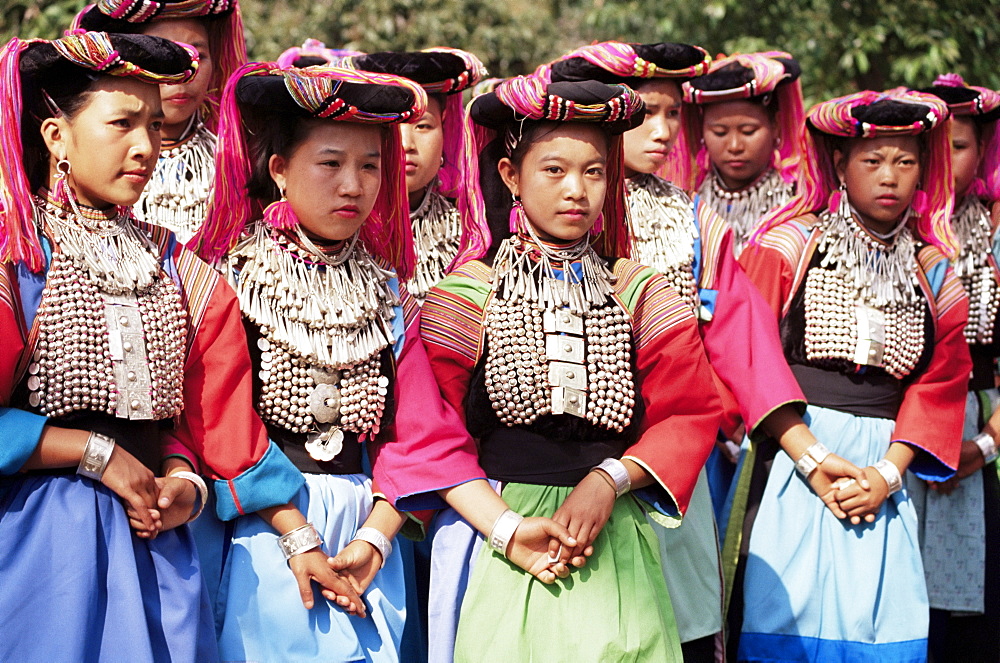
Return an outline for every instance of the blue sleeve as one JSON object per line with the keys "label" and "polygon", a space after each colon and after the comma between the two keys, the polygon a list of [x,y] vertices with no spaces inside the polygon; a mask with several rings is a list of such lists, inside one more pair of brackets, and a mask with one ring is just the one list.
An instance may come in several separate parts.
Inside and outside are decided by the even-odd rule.
{"label": "blue sleeve", "polygon": [[225,521],[266,508],[287,504],[305,483],[303,475],[272,441],[266,452],[256,464],[230,480],[216,480],[213,485],[216,502],[216,511],[219,518]]}
{"label": "blue sleeve", "polygon": [[37,447],[44,427],[47,423],[47,417],[31,413],[23,410],[0,407],[0,439],[4,440],[0,446],[0,475],[12,475],[19,471]]}

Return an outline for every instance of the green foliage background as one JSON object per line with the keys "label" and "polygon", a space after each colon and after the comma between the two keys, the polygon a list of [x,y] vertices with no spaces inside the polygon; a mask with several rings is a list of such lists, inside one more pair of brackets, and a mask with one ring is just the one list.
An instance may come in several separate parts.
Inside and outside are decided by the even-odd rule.
{"label": "green foliage background", "polygon": [[[308,37],[320,38],[330,46],[370,51],[419,48],[443,45],[465,48],[481,56],[494,76],[519,74],[576,46],[596,40],[616,38],[631,41],[679,41],[700,44],[713,53],[773,49],[789,50],[803,64],[805,96],[813,101],[862,89],[882,89],[896,85],[925,86],[940,72],[959,72],[971,83],[1000,89],[1000,0],[710,0],[706,2],[651,0],[406,0],[242,0],[251,58],[270,59]],[[56,37],[82,4],[77,0],[0,0],[0,37]]]}

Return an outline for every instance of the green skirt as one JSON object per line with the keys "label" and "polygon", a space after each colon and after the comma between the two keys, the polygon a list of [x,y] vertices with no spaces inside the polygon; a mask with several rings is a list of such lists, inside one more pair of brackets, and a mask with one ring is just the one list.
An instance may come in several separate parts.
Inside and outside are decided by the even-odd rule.
{"label": "green skirt", "polygon": [[[568,578],[547,586],[484,545],[477,561],[462,606],[455,648],[455,663],[591,661],[610,662],[683,661],[674,616],[660,563],[658,541],[639,504],[630,496],[618,500],[608,522],[594,542],[594,552],[583,569],[574,569]],[[524,516],[552,516],[573,488],[508,483],[501,494],[510,507]]]}

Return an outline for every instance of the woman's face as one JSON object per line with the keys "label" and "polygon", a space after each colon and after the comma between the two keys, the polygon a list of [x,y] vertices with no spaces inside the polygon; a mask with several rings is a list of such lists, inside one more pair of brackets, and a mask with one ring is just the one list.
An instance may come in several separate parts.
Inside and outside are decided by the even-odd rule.
{"label": "woman's face", "polygon": [[165,120],[163,130],[164,136],[170,139],[177,139],[181,137],[191,118],[204,103],[213,77],[215,67],[209,47],[208,31],[204,22],[193,19],[171,19],[151,22],[144,33],[193,46],[198,52],[200,61],[196,75],[184,84],[159,86]]}
{"label": "woman's face", "polygon": [[321,240],[336,241],[347,239],[356,232],[372,212],[380,188],[382,169],[382,128],[375,125],[330,121],[308,121],[311,125],[305,139],[296,145],[289,156],[272,155],[269,164],[271,177],[286,197],[306,233]]}
{"label": "woman's face", "polygon": [[71,118],[63,116],[45,119],[40,130],[50,154],[50,188],[55,185],[56,161],[66,159],[72,169],[68,180],[79,202],[90,207],[104,208],[114,205],[131,205],[136,202],[150,178],[158,157],[161,139],[160,132],[163,118],[158,87],[132,79],[104,76],[94,83],[83,107]]}
{"label": "woman's face", "polygon": [[543,128],[527,150],[519,167],[508,158],[501,159],[498,168],[502,178],[513,195],[520,196],[526,217],[541,238],[548,241],[571,242],[580,239],[592,228],[602,210],[607,187],[606,163],[608,155],[608,138],[599,128],[578,123],[564,123],[549,131]]}
{"label": "woman's face", "polygon": [[405,167],[407,192],[415,195],[418,204],[425,189],[437,174],[442,164],[443,146],[444,140],[442,124],[442,108],[437,97],[429,96],[427,110],[416,124],[401,124],[400,129],[405,156]]}
{"label": "woman's face", "polygon": [[952,171],[956,196],[956,200],[960,200],[965,196],[977,173],[982,155],[982,151],[973,120],[965,116],[958,116],[952,118],[951,143]]}
{"label": "woman's face", "polygon": [[750,185],[769,167],[778,137],[777,127],[761,103],[740,100],[714,103],[705,106],[703,112],[702,136],[712,164],[719,174],[727,189],[739,189]]}
{"label": "woman's face", "polygon": [[861,222],[870,229],[883,234],[893,230],[911,203],[920,181],[920,142],[916,136],[894,136],[852,140],[845,153],[835,149],[834,160],[839,178],[846,186],[848,200],[861,217]]}
{"label": "woman's face", "polygon": [[680,126],[681,90],[678,84],[671,80],[659,79],[645,83],[636,90],[646,106],[645,119],[640,126],[625,133],[623,140],[626,170],[626,174],[630,177],[638,173],[646,174],[655,172],[666,162],[679,134]]}

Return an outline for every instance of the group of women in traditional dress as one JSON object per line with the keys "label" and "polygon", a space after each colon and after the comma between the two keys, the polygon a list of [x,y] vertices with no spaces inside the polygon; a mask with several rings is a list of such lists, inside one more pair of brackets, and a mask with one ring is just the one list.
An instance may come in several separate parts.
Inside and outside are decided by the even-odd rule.
{"label": "group of women in traditional dress", "polygon": [[1000,660],[1000,483],[997,475],[1000,260],[1000,94],[944,74],[926,88],[861,91],[804,109],[799,65],[788,52],[711,55],[694,44],[606,42],[580,47],[524,76],[492,80],[478,57],[456,48],[370,53],[333,49],[314,39],[270,62],[248,61],[237,0],[104,0],[81,11],[62,39],[11,39],[0,55],[0,540],[0,661],[655,661]]}

